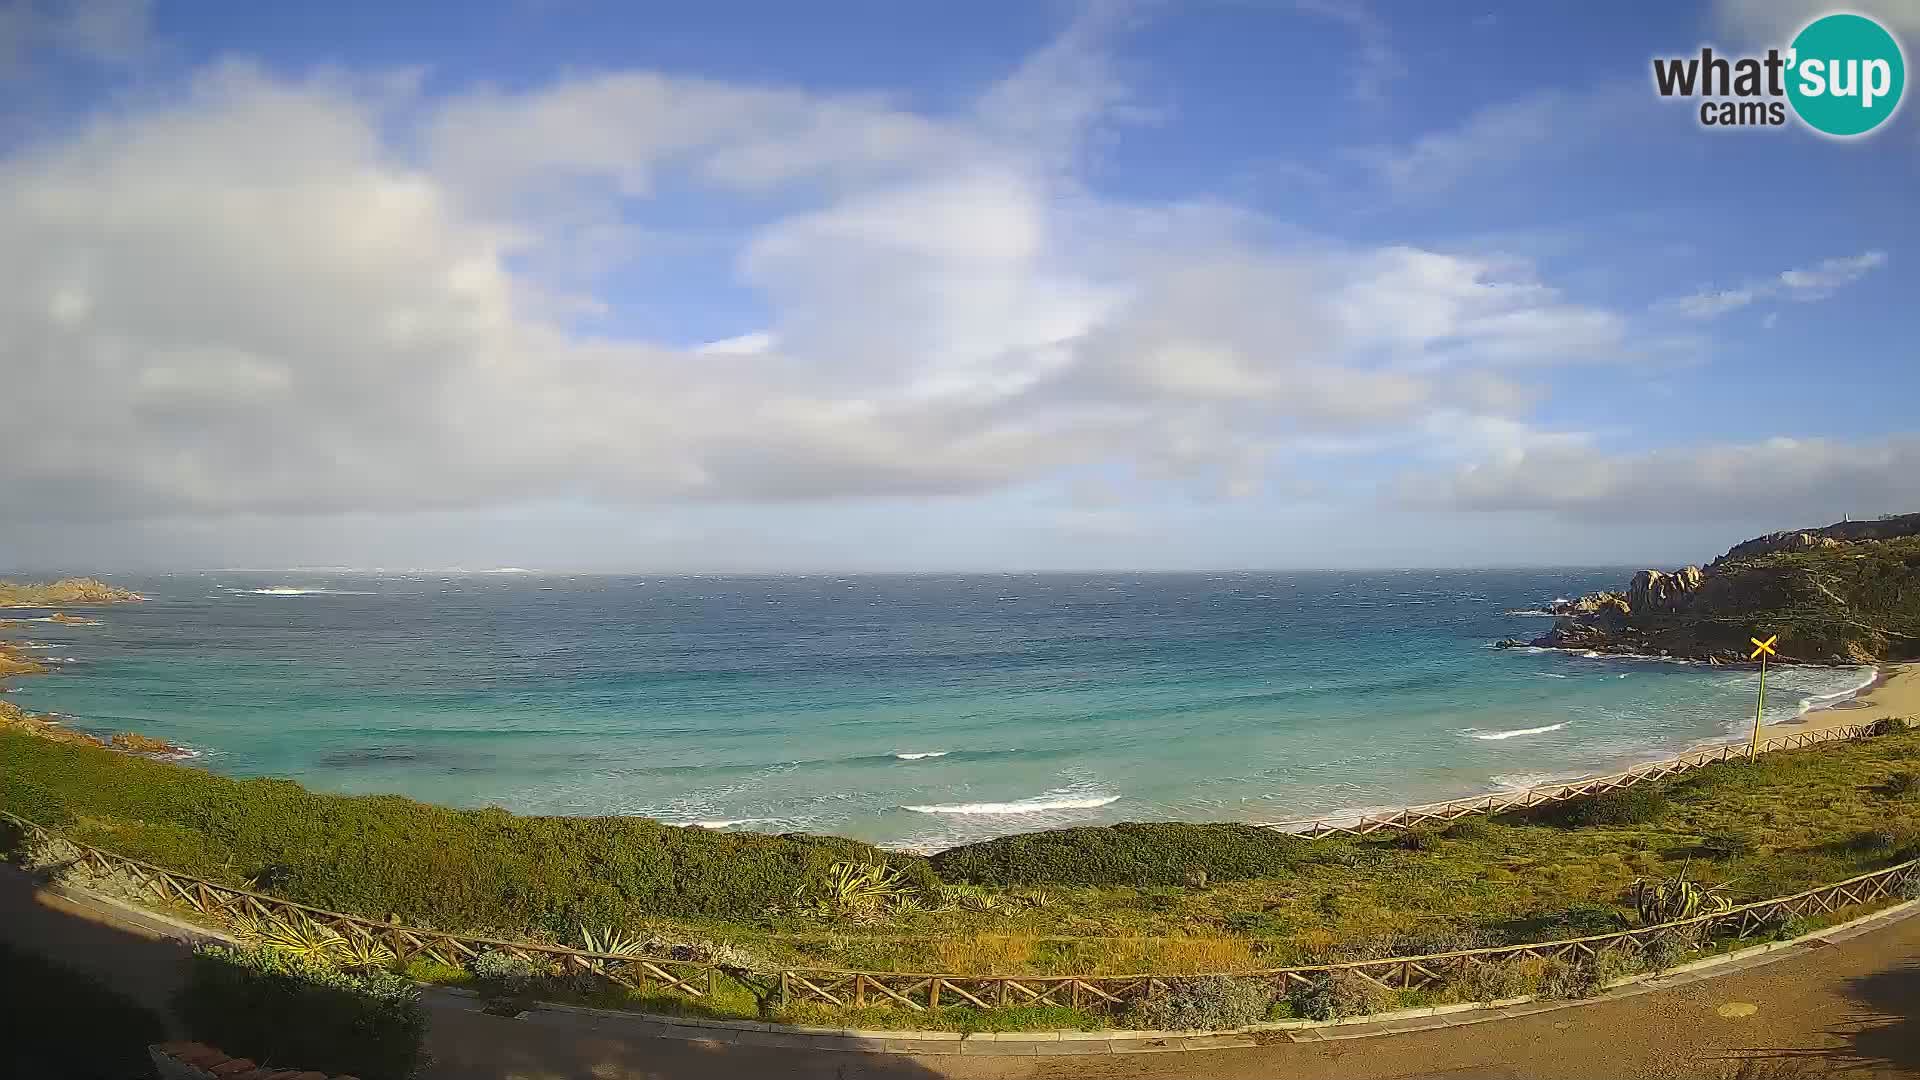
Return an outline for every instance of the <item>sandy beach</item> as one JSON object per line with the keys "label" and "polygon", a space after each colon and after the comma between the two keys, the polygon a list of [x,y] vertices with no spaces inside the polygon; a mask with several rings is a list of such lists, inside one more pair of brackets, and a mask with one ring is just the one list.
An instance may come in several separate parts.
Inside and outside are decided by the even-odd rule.
{"label": "sandy beach", "polygon": [[1874,682],[1857,696],[1822,707],[1817,707],[1792,720],[1766,726],[1761,734],[1763,738],[1796,733],[1805,733],[1867,723],[1885,717],[1920,716],[1920,664],[1882,664]]}

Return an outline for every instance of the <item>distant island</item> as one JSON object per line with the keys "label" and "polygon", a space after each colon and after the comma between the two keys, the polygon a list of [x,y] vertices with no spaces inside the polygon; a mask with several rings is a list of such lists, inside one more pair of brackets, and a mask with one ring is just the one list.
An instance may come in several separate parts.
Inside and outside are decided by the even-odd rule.
{"label": "distant island", "polygon": [[0,581],[0,608],[40,608],[144,601],[140,594],[113,586],[93,578],[78,577],[61,579],[47,584]]}
{"label": "distant island", "polygon": [[1675,657],[1719,663],[1746,662],[1750,637],[1780,634],[1778,650],[1781,659],[1805,663],[1856,664],[1920,659],[1920,512],[1866,521],[1847,521],[1815,529],[1780,531],[1742,542],[1703,568],[1691,565],[1677,571],[1641,570],[1623,591],[1603,591],[1553,603],[1545,611],[1561,617],[1550,632],[1529,642],[1506,638],[1499,645]]}

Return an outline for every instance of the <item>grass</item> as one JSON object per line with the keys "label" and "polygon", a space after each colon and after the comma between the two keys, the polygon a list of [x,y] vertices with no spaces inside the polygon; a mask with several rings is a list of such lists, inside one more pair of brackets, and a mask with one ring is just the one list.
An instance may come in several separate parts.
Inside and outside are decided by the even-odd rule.
{"label": "grass", "polygon": [[[52,816],[79,840],[234,885],[277,865],[270,891],[338,910],[381,916],[394,912],[444,928],[564,940],[581,922],[735,945],[776,964],[966,974],[1103,974],[1231,971],[1594,933],[1632,924],[1623,897],[1633,879],[1687,872],[1739,902],[1795,892],[1920,855],[1920,799],[1891,793],[1888,777],[1920,768],[1920,731],[1706,767],[1665,782],[1633,812],[1551,823],[1514,816],[1428,834],[1411,847],[1396,837],[1318,840],[1251,836],[1272,859],[1264,876],[1225,881],[1219,868],[1241,858],[1242,826],[1069,830],[933,860],[953,876],[989,868],[1023,881],[1082,842],[1111,855],[1103,865],[1149,870],[1143,884],[1047,884],[1044,903],[1031,886],[982,886],[1003,901],[984,911],[958,907],[892,913],[868,923],[829,919],[785,903],[784,888],[812,867],[863,847],[844,841],[699,833],[632,819],[521,818],[501,811],[453,811],[397,799],[315,795],[284,781],[230,780],[188,768],[0,733],[0,807],[40,820]],[[1209,838],[1205,884],[1167,853],[1171,835]],[[699,880],[736,858],[720,883]],[[1127,837],[1145,837],[1147,851],[1128,851]],[[745,997],[720,1011],[747,1012]],[[689,884],[667,892],[661,878]],[[742,897],[767,901],[743,911]],[[925,863],[900,861],[931,877]]]}

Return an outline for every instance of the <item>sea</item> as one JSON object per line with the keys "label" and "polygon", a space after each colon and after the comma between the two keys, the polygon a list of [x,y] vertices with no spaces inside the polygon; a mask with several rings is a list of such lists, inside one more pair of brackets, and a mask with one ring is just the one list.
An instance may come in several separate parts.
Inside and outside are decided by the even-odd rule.
{"label": "sea", "polygon": [[[429,802],[545,814],[641,815],[703,828],[838,834],[905,849],[932,850],[1002,834],[1127,820],[1282,821],[1488,793],[1632,765],[1751,731],[1758,673],[1689,663],[1491,646],[1547,630],[1542,604],[1623,582],[1627,569],[783,576],[556,576],[522,572],[215,572],[117,580],[151,601],[92,610],[99,627],[31,621],[24,632],[54,673],[15,681],[9,699],[93,733],[133,730],[187,747],[194,765],[236,776],[284,776],[325,792],[402,794]],[[1871,668],[1783,667],[1768,674],[1768,722],[1846,697],[1871,681]]]}

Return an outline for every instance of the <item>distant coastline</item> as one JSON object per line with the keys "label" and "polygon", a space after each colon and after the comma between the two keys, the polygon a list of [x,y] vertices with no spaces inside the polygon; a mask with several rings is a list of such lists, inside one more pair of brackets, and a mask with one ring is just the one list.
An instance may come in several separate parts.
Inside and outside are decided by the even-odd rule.
{"label": "distant coastline", "polygon": [[[524,814],[637,816],[756,832],[833,834],[924,851],[1007,834],[1122,822],[1298,819],[1513,789],[1660,759],[1702,743],[1742,739],[1751,728],[1755,672],[1618,657],[1484,650],[1478,645],[1526,620],[1502,614],[1601,587],[1617,570],[1550,571],[1467,571],[1372,574],[992,575],[973,578],[568,578],[182,574],[112,582],[155,603],[85,612],[103,626],[50,623],[52,608],[20,613],[14,664],[45,670],[3,700],[100,742],[131,727],[229,775],[276,775],[332,792],[391,792],[448,806],[500,805]],[[1793,720],[1797,702],[1829,703],[1861,689],[1872,669],[1789,667],[1769,681],[1768,722]]]}

